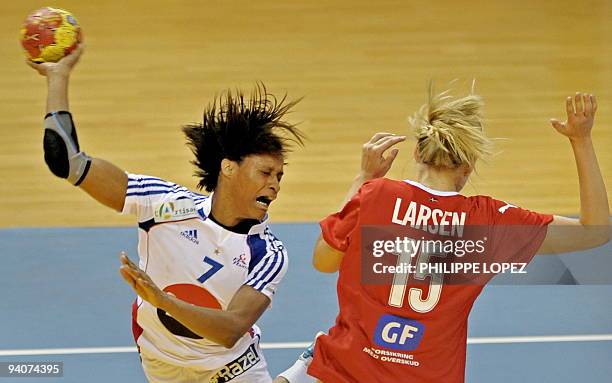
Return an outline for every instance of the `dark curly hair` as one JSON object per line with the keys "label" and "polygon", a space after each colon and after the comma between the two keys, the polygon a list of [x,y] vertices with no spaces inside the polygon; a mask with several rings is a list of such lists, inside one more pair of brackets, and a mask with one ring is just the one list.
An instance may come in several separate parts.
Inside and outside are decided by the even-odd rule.
{"label": "dark curly hair", "polygon": [[286,95],[279,99],[267,92],[266,87],[261,83],[254,87],[249,99],[239,90],[234,91],[228,90],[218,97],[204,109],[202,123],[188,124],[182,128],[188,144],[195,156],[193,163],[197,168],[195,175],[200,178],[198,188],[211,192],[216,188],[222,160],[227,159],[239,162],[245,157],[254,154],[268,154],[284,156],[290,149],[292,143],[303,146],[304,135],[295,125],[282,120],[285,115],[299,100],[287,102]]}

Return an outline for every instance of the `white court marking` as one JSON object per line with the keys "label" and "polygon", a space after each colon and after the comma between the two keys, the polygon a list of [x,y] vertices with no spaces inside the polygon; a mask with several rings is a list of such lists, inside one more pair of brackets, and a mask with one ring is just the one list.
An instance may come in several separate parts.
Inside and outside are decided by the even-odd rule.
{"label": "white court marking", "polygon": [[[468,344],[505,344],[528,343],[572,342],[612,341],[612,334],[593,334],[591,335],[573,335],[551,336],[527,336],[505,337],[478,337],[468,338]],[[34,349],[26,349],[0,350],[0,356],[25,356],[48,355],[89,354],[135,353],[137,350],[135,346],[127,347],[106,347],[74,348]],[[311,342],[276,342],[272,343],[261,343],[262,349],[302,349],[309,346]]]}

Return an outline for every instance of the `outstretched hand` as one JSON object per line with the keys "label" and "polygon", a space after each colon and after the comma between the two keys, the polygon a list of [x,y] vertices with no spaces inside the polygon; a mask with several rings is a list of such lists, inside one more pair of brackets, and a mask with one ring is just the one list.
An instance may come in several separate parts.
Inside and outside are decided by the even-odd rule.
{"label": "outstretched hand", "polygon": [[385,157],[383,156],[388,149],[397,144],[405,140],[407,136],[400,136],[390,133],[376,133],[368,142],[363,145],[361,168],[361,175],[365,181],[385,176],[400,150],[395,148]]}
{"label": "outstretched hand", "polygon": [[590,137],[591,131],[593,126],[595,113],[597,109],[597,102],[595,96],[589,94],[585,94],[577,92],[573,99],[567,96],[566,103],[567,121],[561,122],[555,118],[550,120],[553,127],[556,131],[572,140],[586,138]]}
{"label": "outstretched hand", "polygon": [[126,253],[122,252],[120,256],[121,265],[119,270],[122,277],[133,289],[141,298],[156,307],[161,308],[164,302],[168,299],[168,295],[157,286],[145,272],[141,270],[138,266],[131,262]]}
{"label": "outstretched hand", "polygon": [[81,44],[68,55],[64,57],[57,62],[50,62],[36,63],[26,58],[26,64],[33,68],[41,75],[48,77],[59,75],[59,76],[68,77],[70,73],[79,60],[84,50],[84,44]]}

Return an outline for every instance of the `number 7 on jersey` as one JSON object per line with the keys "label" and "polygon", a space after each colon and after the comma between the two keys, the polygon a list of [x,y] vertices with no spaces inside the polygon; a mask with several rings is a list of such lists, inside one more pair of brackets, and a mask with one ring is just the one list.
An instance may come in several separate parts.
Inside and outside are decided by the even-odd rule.
{"label": "number 7 on jersey", "polygon": [[209,279],[223,267],[224,266],[220,263],[207,256],[206,256],[203,261],[205,263],[211,266],[211,268],[205,273],[197,279],[200,283],[204,283],[205,281]]}

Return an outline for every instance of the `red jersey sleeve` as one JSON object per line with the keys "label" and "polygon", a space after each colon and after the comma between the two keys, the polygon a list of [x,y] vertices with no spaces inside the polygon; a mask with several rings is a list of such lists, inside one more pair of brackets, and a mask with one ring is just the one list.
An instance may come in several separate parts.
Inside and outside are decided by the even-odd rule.
{"label": "red jersey sleeve", "polygon": [[548,214],[543,214],[535,212],[498,200],[492,200],[492,209],[494,230],[496,262],[523,262],[527,263],[531,261],[539,249],[546,235],[547,227],[553,220],[553,216]]}
{"label": "red jersey sleeve", "polygon": [[358,191],[345,205],[342,210],[330,215],[321,221],[320,225],[322,236],[326,243],[333,248],[345,253],[349,246],[351,234],[359,227],[361,207],[365,196],[372,194],[373,190],[378,183],[376,179],[364,183]]}
{"label": "red jersey sleeve", "polygon": [[337,250],[345,253],[349,245],[349,237],[353,230],[357,228],[358,224],[359,213],[361,198],[361,194],[359,191],[350,199],[340,211],[330,215],[320,222],[321,233],[323,238],[328,245]]}

